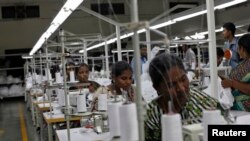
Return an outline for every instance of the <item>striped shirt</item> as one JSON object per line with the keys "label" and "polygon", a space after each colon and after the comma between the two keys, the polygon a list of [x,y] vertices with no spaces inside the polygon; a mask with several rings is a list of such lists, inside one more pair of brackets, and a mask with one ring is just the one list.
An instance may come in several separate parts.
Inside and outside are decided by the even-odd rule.
{"label": "striped shirt", "polygon": [[[180,113],[182,120],[182,124],[184,125],[196,123],[201,123],[202,115],[202,111],[205,110],[219,109],[222,110],[217,100],[202,92],[196,89],[192,88],[190,88],[190,96],[187,103],[186,104]],[[161,140],[161,115],[164,114],[163,110],[159,107],[155,100],[153,101],[147,105],[147,115],[145,121],[145,131],[146,141],[156,141]]]}

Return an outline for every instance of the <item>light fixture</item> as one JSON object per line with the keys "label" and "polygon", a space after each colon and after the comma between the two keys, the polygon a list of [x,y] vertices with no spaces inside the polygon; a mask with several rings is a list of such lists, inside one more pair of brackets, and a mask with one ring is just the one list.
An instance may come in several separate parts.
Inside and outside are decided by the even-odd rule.
{"label": "light fixture", "polygon": [[180,38],[176,36],[174,39],[175,40],[180,40]]}
{"label": "light fixture", "polygon": [[[100,47],[105,45],[105,42],[104,42],[97,44],[88,48],[87,47],[87,51]],[[135,33],[131,32],[126,34],[125,34],[121,36],[120,35],[120,39],[123,39],[131,36]],[[114,43],[117,39],[116,36],[115,38],[113,38],[107,41],[107,45],[108,44]],[[84,51],[85,50],[80,50],[79,53],[83,53]]]}
{"label": "light fixture", "polygon": [[195,33],[195,35],[193,35],[189,36],[193,39],[205,39],[205,35],[199,34],[200,33]]}
{"label": "light fixture", "polygon": [[69,16],[72,12],[71,10],[66,10],[65,8],[61,8],[61,9],[57,15],[56,16],[51,23],[51,25],[53,25],[59,27]]}
{"label": "light fixture", "polygon": [[45,40],[49,38],[58,28],[69,16],[83,1],[84,0],[67,0],[56,16],[51,23],[49,28],[44,32],[35,45],[30,52],[29,55],[33,55],[38,49],[40,49],[43,44],[44,44]]}
{"label": "light fixture", "polygon": [[244,35],[244,34],[248,34],[246,33],[240,33],[242,34],[237,34],[234,36],[239,37],[240,37]]}
{"label": "light fixture", "polygon": [[[174,24],[177,22],[192,18],[203,14],[207,13],[207,10],[200,10],[202,11],[195,12],[190,14],[175,18],[172,20],[155,25],[148,27],[151,29],[157,29]],[[232,6],[246,1],[248,0],[233,0],[222,4],[220,4],[214,7],[214,11],[215,10],[219,9],[218,10]],[[88,48],[87,49],[87,50],[91,50],[105,45],[105,42],[104,42],[97,44]],[[109,44],[114,42],[118,39],[117,38],[113,38],[109,40],[108,39],[107,44]],[[132,36],[134,34],[132,33],[128,33],[125,38]],[[137,32],[138,33],[142,33],[146,31],[145,29],[142,29]],[[197,33],[200,34],[202,36],[206,34],[208,34],[208,32],[203,32],[205,33]],[[223,29],[219,28],[221,29],[216,30],[216,32],[219,32],[223,30]],[[84,51],[82,50],[78,51],[81,53]],[[120,38],[123,39],[125,39],[124,38]],[[189,38],[191,39],[190,36]]]}
{"label": "light fixture", "polygon": [[177,22],[174,20],[169,20],[169,21],[161,23],[162,24],[158,24],[150,27],[152,29],[158,29],[163,27],[168,26]]}
{"label": "light fixture", "polygon": [[[134,50],[121,50],[121,52],[134,52]],[[117,50],[113,50],[110,52],[114,53],[118,53],[118,51]]]}
{"label": "light fixture", "polygon": [[171,48],[175,48],[179,46],[176,44],[174,45],[170,45],[169,47]]}
{"label": "light fixture", "polygon": [[[223,31],[223,27],[220,28],[215,30],[216,34],[218,32],[222,32]],[[197,34],[202,35],[207,35],[208,33],[208,31],[204,31],[204,32],[197,33]],[[236,28],[239,28],[245,26],[243,25],[240,25],[236,26]],[[193,36],[193,35],[192,34],[192,36]],[[235,34],[235,36],[236,36],[236,35]]]}
{"label": "light fixture", "polygon": [[185,36],[184,39],[187,40],[191,40],[192,38],[188,36]]}
{"label": "light fixture", "polygon": [[67,0],[67,1],[64,6],[67,10],[71,10],[72,12],[84,1],[82,0]]}
{"label": "light fixture", "polygon": [[217,6],[216,5],[214,9],[216,10],[217,9],[224,9],[224,8],[232,6],[243,2],[246,2],[248,0],[235,0],[228,2]]}
{"label": "light fixture", "polygon": [[192,18],[197,16],[202,15],[208,12],[206,11],[208,10],[204,10],[202,11],[201,11],[187,15],[177,18],[176,17],[173,21],[177,22],[180,21],[181,21]]}
{"label": "light fixture", "polygon": [[34,57],[32,56],[26,55],[22,55],[22,59],[32,59]]}

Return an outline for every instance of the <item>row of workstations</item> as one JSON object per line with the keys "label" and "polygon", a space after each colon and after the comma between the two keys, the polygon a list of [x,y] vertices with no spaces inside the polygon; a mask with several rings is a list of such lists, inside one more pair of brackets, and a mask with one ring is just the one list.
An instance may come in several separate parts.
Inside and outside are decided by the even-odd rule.
{"label": "row of workstations", "polygon": [[[109,111],[109,110],[113,111],[118,110],[116,106],[110,108],[107,101],[103,100],[102,102],[103,97],[100,97],[98,105],[100,106],[98,111],[93,112],[92,113],[90,109],[91,107],[87,105],[88,101],[84,102],[86,108],[78,109],[78,104],[84,107],[76,101],[80,95],[80,91],[69,91],[68,95],[69,100],[68,100],[70,112],[65,113],[66,104],[60,99],[60,95],[64,95],[64,91],[58,87],[58,85],[47,87],[42,83],[40,84],[34,84],[32,88],[27,93],[27,105],[32,112],[32,119],[34,127],[40,130],[40,140],[59,141],[66,141],[70,140],[75,141],[83,141],[103,140],[107,141],[116,140],[121,140],[121,130],[119,131],[119,127],[116,127],[117,123],[121,122],[125,122],[133,123],[133,121],[126,121],[126,118],[122,118]],[[198,138],[203,136],[203,127],[199,124],[194,124],[190,125],[182,126],[183,134],[187,135],[194,141],[198,140]],[[243,118],[237,122],[245,124],[249,116],[244,116],[248,114],[243,112],[233,111],[231,113],[233,117],[241,117]],[[83,102],[86,97],[88,92],[86,89],[82,92],[84,99],[81,99]],[[127,124],[128,128],[133,132],[133,128],[136,128],[136,123],[133,127]],[[131,112],[132,108],[131,107],[129,114],[125,114],[133,119]],[[67,121],[70,121],[70,125],[68,129],[66,126]],[[115,103],[115,105],[120,106],[121,103]],[[118,118],[121,121],[117,121]],[[72,85],[72,83],[68,85]]]}
{"label": "row of workstations", "polygon": [[[26,85],[25,98],[28,108],[31,112],[32,120],[34,127],[39,131],[41,140],[47,140],[51,141],[56,140],[68,140],[68,138],[64,136],[69,136],[71,132],[69,129],[71,127],[80,127],[80,123],[83,124],[87,122],[94,124],[94,118],[100,118],[104,114],[97,112],[93,113],[89,111],[89,108],[87,104],[86,97],[90,92],[82,90],[69,91],[69,87],[79,86],[78,82],[75,78],[74,70],[68,74],[70,78],[65,84],[62,80],[66,78],[63,74],[63,67],[58,68],[61,69],[55,75],[51,75],[51,68],[51,64],[66,64],[58,61],[54,58],[57,58],[59,53],[55,54],[50,54],[46,53],[45,55],[40,53],[39,55],[33,56],[33,58],[27,61],[25,65],[26,80],[25,85]],[[93,71],[90,78],[96,81],[100,84],[104,86],[110,84],[110,80],[106,77],[108,77],[105,72],[99,73]],[[41,72],[45,72],[45,76],[42,75],[42,73],[37,73],[37,69]],[[73,134],[72,136],[72,140],[77,140]],[[80,84],[85,87],[89,84]],[[81,141],[81,138],[77,139]],[[96,135],[98,134],[93,131]],[[65,130],[58,130],[63,129]]]}
{"label": "row of workstations", "polygon": [[[31,111],[32,120],[33,124],[38,131],[40,131],[40,136],[41,140],[50,140],[48,141],[59,140],[61,141],[69,139],[66,137],[71,134],[71,140],[79,140],[83,139],[80,136],[83,136],[83,138],[89,138],[93,139],[92,136],[96,136],[96,139],[102,139],[99,137],[108,137],[108,133],[98,135],[97,133],[102,133],[103,123],[102,117],[106,114],[107,106],[100,112],[90,112],[90,105],[86,105],[90,102],[85,99],[89,94],[88,90],[84,89],[81,91],[78,90],[74,91],[67,91],[67,96],[65,97],[64,89],[62,89],[62,84],[58,84],[53,82],[55,85],[45,85],[46,81],[41,81],[41,83],[34,83],[30,89],[26,91],[26,98],[27,106]],[[86,133],[88,130],[88,134],[84,134],[84,130],[83,125],[85,125],[88,124],[90,128],[86,129]],[[74,86],[78,82],[70,82],[66,85]],[[69,134],[66,130],[70,127],[75,127],[73,131],[71,129]],[[94,125],[99,127],[101,129],[94,129]],[[67,121],[69,121],[70,126],[67,128]],[[39,77],[32,79],[36,82]],[[79,133],[79,136],[79,137],[74,134]],[[106,78],[99,78],[103,80]],[[75,128],[79,126],[81,128]],[[58,130],[63,129],[65,130]]]}

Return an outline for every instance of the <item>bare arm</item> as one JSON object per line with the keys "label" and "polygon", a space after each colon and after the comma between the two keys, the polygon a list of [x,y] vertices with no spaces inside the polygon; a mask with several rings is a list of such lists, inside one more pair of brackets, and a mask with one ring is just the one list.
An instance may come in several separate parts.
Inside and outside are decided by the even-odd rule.
{"label": "bare arm", "polygon": [[232,80],[232,85],[233,83],[232,87],[236,89],[237,89],[243,93],[247,95],[250,95],[250,83],[242,82],[234,80]]}
{"label": "bare arm", "polygon": [[243,93],[250,96],[250,83],[242,82],[235,80],[228,79],[224,79],[223,81],[222,79],[222,83],[221,81],[223,87],[226,88],[230,87],[236,89],[237,89]]}

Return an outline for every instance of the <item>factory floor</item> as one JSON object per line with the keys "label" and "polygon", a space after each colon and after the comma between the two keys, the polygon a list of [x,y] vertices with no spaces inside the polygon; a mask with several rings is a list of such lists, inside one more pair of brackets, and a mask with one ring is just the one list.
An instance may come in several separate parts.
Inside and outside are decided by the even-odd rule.
{"label": "factory floor", "polygon": [[31,112],[26,108],[26,104],[24,101],[24,97],[19,97],[15,98],[6,98],[0,99],[0,141],[39,141],[39,134],[36,130],[32,123],[31,116]]}

